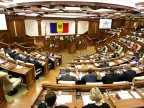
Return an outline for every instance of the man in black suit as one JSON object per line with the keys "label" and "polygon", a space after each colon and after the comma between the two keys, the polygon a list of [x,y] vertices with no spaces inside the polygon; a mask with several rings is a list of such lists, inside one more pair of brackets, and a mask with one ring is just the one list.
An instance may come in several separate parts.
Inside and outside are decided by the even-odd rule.
{"label": "man in black suit", "polygon": [[24,62],[28,63],[32,63],[32,62],[29,55],[24,58]]}
{"label": "man in black suit", "polygon": [[76,81],[77,80],[75,76],[71,76],[70,73],[70,69],[66,69],[66,74],[62,75],[59,79],[59,80],[68,81]]}
{"label": "man in black suit", "polygon": [[119,74],[114,72],[114,71],[111,67],[109,71],[109,72],[105,74],[106,75],[102,77],[102,80],[103,84],[112,84],[114,82],[118,82],[119,80]]}
{"label": "man in black suit", "polygon": [[33,65],[34,63],[35,69],[35,70],[42,69],[43,71],[43,67],[41,63],[40,64],[37,58],[33,59],[35,60],[32,60]]}
{"label": "man in black suit", "polygon": [[127,70],[125,71],[119,76],[119,80],[122,81],[127,81],[131,82],[136,75],[136,71],[131,69],[132,68],[128,65],[127,64],[124,68]]}
{"label": "man in black suit", "polygon": [[104,62],[102,63],[98,66],[96,67],[100,68],[105,67],[109,67],[109,65],[106,61],[102,61]]}
{"label": "man in black suit", "polygon": [[97,80],[97,76],[93,74],[93,71],[90,67],[90,69],[88,69],[88,74],[84,75],[81,79],[81,81],[86,82],[84,83],[89,82],[96,82]]}
{"label": "man in black suit", "polygon": [[15,60],[19,60],[23,61],[23,58],[19,56],[21,55],[17,52],[14,56],[13,60],[14,59]]}
{"label": "man in black suit", "polygon": [[11,57],[13,53],[10,46],[6,47],[4,50],[5,54],[7,54]]}

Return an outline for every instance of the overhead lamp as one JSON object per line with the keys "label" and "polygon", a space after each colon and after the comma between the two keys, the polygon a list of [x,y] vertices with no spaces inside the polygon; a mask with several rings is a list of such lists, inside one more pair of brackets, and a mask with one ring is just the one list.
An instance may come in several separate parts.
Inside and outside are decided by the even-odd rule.
{"label": "overhead lamp", "polygon": [[30,14],[26,14],[26,16],[38,16],[40,14],[32,13]]}
{"label": "overhead lamp", "polygon": [[122,13],[119,12],[117,12],[113,14],[117,15],[120,15]]}
{"label": "overhead lamp", "polygon": [[80,10],[80,7],[65,7],[64,11],[65,10]]}
{"label": "overhead lamp", "polygon": [[15,13],[18,15],[25,15],[25,13]]}

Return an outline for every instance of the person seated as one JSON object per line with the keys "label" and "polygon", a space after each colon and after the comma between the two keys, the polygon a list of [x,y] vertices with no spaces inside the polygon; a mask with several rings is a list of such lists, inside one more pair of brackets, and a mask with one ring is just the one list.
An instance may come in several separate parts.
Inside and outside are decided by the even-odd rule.
{"label": "person seated", "polygon": [[140,59],[138,55],[133,58],[132,57],[132,61],[139,62]]}
{"label": "person seated", "polygon": [[42,100],[38,106],[38,108],[70,108],[68,106],[62,105],[56,105],[56,101],[57,97],[55,92],[51,91],[48,91],[45,95],[45,100]]}
{"label": "person seated", "polygon": [[74,43],[74,40],[72,36],[71,35],[68,41],[68,43]]}
{"label": "person seated", "polygon": [[97,80],[97,76],[93,74],[93,69],[89,68],[91,69],[88,69],[88,74],[84,75],[81,79],[81,81],[86,82],[84,83],[91,82],[96,82]]}
{"label": "person seated", "polygon": [[51,58],[49,54],[47,52],[47,56],[46,54],[45,59],[48,59],[49,65],[49,69],[54,69],[54,62]]}
{"label": "person seated", "polygon": [[110,107],[107,103],[103,102],[103,100],[101,92],[96,86],[95,88],[93,88],[90,90],[90,94],[89,98],[93,101],[95,101],[95,103],[90,103],[82,107],[83,108],[110,108]]}
{"label": "person seated", "polygon": [[11,47],[9,46],[5,48],[4,49],[5,54],[8,53],[8,54],[12,53]]}
{"label": "person seated", "polygon": [[123,72],[119,77],[119,81],[127,81],[131,82],[136,75],[136,71],[131,69],[132,68],[128,65],[125,65],[124,69],[126,70],[124,71]]}
{"label": "person seated", "polygon": [[132,51],[136,51],[137,47],[137,45],[133,44],[131,47]]}
{"label": "person seated", "polygon": [[19,56],[21,55],[17,52],[17,54],[16,52],[13,59],[15,60],[19,60],[23,61],[23,58]]}
{"label": "person seated", "polygon": [[127,41],[127,45],[130,47],[131,46],[131,42],[129,41]]}
{"label": "person seated", "polygon": [[35,70],[42,69],[43,72],[44,70],[42,64],[40,63],[39,62],[37,58],[33,58],[35,59],[30,62],[33,63],[35,67]]}
{"label": "person seated", "polygon": [[109,65],[106,61],[102,61],[104,62],[102,63],[98,66],[96,67],[100,68],[105,67],[109,67]]}
{"label": "person seated", "polygon": [[119,74],[115,72],[111,67],[109,71],[109,72],[105,74],[106,75],[102,77],[102,80],[103,84],[112,84],[114,82],[118,82],[119,80]]}
{"label": "person seated", "polygon": [[75,76],[70,75],[70,69],[66,69],[66,74],[62,75],[59,79],[59,80],[68,81],[76,81],[77,80]]}
{"label": "person seated", "polygon": [[32,63],[31,58],[30,60],[30,55],[29,55],[24,58],[24,62],[31,63]]}
{"label": "person seated", "polygon": [[115,58],[119,56],[118,50],[117,52],[116,50],[112,56],[112,58]]}

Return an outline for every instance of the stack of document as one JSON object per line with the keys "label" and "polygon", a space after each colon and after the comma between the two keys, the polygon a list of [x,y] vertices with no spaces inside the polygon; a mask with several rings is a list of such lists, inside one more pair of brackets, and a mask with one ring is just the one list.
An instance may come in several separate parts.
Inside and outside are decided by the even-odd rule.
{"label": "stack of document", "polygon": [[72,95],[58,95],[57,98],[56,103],[59,104],[72,103]]}
{"label": "stack of document", "polygon": [[18,69],[22,69],[23,67],[24,66],[17,65],[16,68]]}
{"label": "stack of document", "polygon": [[129,93],[128,91],[121,91],[117,92],[117,94],[120,99],[129,99],[133,98]]}
{"label": "stack of document", "polygon": [[82,100],[83,98],[84,105],[86,105],[90,103],[95,103],[95,101],[92,101],[89,97],[89,95],[82,95]]}

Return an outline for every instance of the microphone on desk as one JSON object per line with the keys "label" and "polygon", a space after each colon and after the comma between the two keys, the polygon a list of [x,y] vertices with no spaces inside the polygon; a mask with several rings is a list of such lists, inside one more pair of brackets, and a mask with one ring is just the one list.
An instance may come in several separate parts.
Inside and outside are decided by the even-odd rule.
{"label": "microphone on desk", "polygon": [[135,79],[133,79],[132,82],[131,89],[130,87],[131,91],[134,91],[134,87]]}

